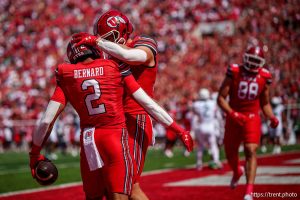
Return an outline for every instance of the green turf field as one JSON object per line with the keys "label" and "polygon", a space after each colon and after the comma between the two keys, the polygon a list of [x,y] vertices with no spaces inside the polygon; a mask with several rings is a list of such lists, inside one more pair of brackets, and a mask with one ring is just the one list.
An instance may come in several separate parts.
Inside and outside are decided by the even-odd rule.
{"label": "green turf field", "polygon": [[[28,163],[28,153],[23,153],[7,152],[0,155],[0,193],[2,193],[20,190],[41,187],[32,179],[29,168]],[[144,171],[148,171],[160,169],[171,168],[180,168],[195,164],[195,151],[188,157],[183,156],[183,148],[177,147],[174,152],[174,158],[169,158],[165,157],[162,150],[149,149],[148,153],[145,166]],[[58,154],[58,160],[54,161],[59,171],[59,177],[54,185],[58,185],[64,183],[77,182],[81,181],[79,166],[79,156],[73,157],[70,155],[66,155]],[[300,150],[300,145],[284,146],[282,151]],[[204,158],[205,162],[209,160],[209,156],[206,154]],[[224,159],[224,153],[225,152],[221,151],[221,158]]]}

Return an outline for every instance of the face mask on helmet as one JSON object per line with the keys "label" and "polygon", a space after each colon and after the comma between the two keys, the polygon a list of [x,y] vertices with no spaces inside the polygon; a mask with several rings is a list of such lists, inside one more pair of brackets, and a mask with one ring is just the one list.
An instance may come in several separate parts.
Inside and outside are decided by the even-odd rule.
{"label": "face mask on helmet", "polygon": [[[96,49],[92,47],[84,45],[79,45],[81,46],[76,47],[77,42],[75,41],[73,37],[72,38],[69,42],[67,48],[67,56],[70,62],[70,63],[75,64],[84,60],[90,57],[91,58],[95,59],[100,58],[100,52]],[[88,33],[79,33],[83,36]],[[78,34],[77,35],[78,37]]]}
{"label": "face mask on helmet", "polygon": [[94,24],[94,35],[98,35],[103,38],[112,42],[118,43],[121,44],[125,44],[128,39],[130,35],[133,31],[133,27],[131,23],[127,17],[123,14],[120,12],[115,10],[111,10],[98,17]]}
{"label": "face mask on helmet", "polygon": [[247,51],[244,55],[243,59],[244,63],[244,68],[248,71],[256,73],[258,72],[259,68],[263,67],[265,63],[265,61],[262,49],[259,47],[252,47],[247,50]]}

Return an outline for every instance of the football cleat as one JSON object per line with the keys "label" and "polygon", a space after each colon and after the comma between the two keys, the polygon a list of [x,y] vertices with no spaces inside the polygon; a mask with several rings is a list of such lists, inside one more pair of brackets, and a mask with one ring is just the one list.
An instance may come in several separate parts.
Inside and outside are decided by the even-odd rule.
{"label": "football cleat", "polygon": [[230,183],[230,187],[231,189],[235,189],[237,187],[238,183],[238,182],[240,178],[244,173],[245,170],[244,167],[240,166],[239,169],[240,167],[240,171],[238,175],[236,175],[234,174],[232,178]]}
{"label": "football cleat", "polygon": [[244,196],[244,200],[253,200],[253,198],[251,194],[247,194]]}
{"label": "football cleat", "polygon": [[172,151],[168,149],[164,151],[165,156],[169,158],[172,158],[174,155]]}

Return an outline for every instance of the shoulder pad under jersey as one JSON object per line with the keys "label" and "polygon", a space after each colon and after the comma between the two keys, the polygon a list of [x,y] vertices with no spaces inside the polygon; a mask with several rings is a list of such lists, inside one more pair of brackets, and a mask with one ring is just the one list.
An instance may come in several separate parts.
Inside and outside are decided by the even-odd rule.
{"label": "shoulder pad under jersey", "polygon": [[241,67],[237,64],[230,64],[227,69],[226,75],[230,77],[231,77],[235,74],[239,72],[240,68]]}
{"label": "shoulder pad under jersey", "polygon": [[157,48],[157,42],[152,38],[146,35],[142,35],[134,37],[133,42],[132,40],[131,47],[133,47],[144,46],[150,48],[154,55],[156,55],[158,51]]}
{"label": "shoulder pad under jersey", "polygon": [[264,78],[265,78],[268,84],[272,83],[272,76],[268,69],[264,68],[262,68],[259,70],[259,74]]}

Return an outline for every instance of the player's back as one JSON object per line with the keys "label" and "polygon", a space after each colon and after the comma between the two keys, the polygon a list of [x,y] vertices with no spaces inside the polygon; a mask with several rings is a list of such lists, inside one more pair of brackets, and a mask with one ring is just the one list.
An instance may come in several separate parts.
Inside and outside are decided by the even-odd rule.
{"label": "player's back", "polygon": [[123,86],[121,74],[116,63],[110,60],[98,59],[86,64],[82,63],[72,64],[65,64],[59,65],[57,75],[58,83],[63,90],[68,100],[77,112],[80,118],[80,124],[82,128],[87,127],[99,127],[107,129],[116,128],[125,128],[125,120],[122,101],[123,93]]}
{"label": "player's back", "polygon": [[266,84],[270,84],[272,81],[272,77],[270,73],[267,69],[263,68],[259,69],[258,73],[250,73],[245,70],[242,66],[235,64],[229,66],[227,72],[227,76],[231,77],[233,81],[229,92],[230,99],[229,103],[232,108],[238,112],[258,114],[260,107],[260,96],[264,89]]}
{"label": "player's back", "polygon": [[[157,51],[157,45],[155,41],[155,40],[146,36],[136,36],[134,39],[128,46],[133,48],[135,47],[144,46],[150,48],[154,56],[155,61],[155,65],[150,67],[150,66],[143,65],[135,66],[131,66],[131,70],[132,74],[143,90],[151,97],[153,97],[154,87],[157,71],[157,57],[156,59]],[[143,112],[146,113],[142,107],[136,102],[130,94],[126,94],[124,104],[124,108],[125,112],[134,114]]]}
{"label": "player's back", "polygon": [[194,112],[196,112],[196,116],[197,116],[201,119],[199,119],[201,122],[202,123],[214,122],[215,120],[216,108],[216,102],[213,100],[198,100],[200,101],[196,101],[193,105]]}

